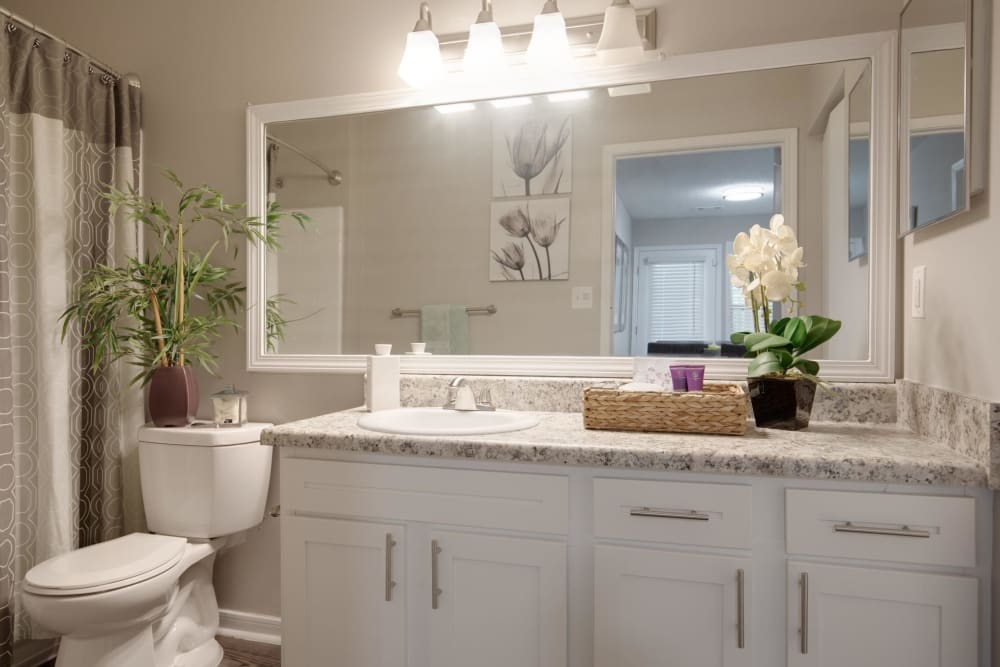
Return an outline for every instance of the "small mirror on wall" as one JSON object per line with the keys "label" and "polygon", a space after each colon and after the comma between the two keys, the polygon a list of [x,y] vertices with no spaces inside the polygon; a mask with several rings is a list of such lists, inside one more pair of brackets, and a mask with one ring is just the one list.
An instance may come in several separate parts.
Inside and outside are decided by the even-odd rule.
{"label": "small mirror on wall", "polygon": [[901,16],[900,179],[902,225],[901,230],[904,234],[953,217],[968,210],[970,194],[970,130],[970,13],[969,0],[910,0]]}

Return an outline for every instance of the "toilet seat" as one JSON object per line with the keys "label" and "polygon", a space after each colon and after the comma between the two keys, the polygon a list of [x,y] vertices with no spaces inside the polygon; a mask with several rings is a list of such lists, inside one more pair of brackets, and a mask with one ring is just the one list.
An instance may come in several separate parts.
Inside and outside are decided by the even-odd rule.
{"label": "toilet seat", "polygon": [[23,585],[24,591],[45,596],[79,596],[119,589],[145,581],[172,569],[183,557],[187,543],[186,539],[179,537],[142,533],[133,533],[112,540],[66,553],[48,560],[34,567],[27,573]]}

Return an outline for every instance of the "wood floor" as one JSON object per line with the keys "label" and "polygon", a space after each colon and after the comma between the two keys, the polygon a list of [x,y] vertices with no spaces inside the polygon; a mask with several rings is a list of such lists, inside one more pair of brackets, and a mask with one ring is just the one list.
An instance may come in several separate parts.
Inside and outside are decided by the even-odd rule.
{"label": "wood floor", "polygon": [[221,636],[217,638],[224,650],[224,657],[220,667],[280,667],[280,646],[253,642]]}

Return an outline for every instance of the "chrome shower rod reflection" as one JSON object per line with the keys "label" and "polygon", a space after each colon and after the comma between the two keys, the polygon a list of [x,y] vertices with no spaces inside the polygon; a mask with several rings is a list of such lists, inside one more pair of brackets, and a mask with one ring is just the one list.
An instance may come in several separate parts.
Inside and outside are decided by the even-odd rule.
{"label": "chrome shower rod reflection", "polygon": [[329,168],[321,161],[290,143],[272,136],[268,135],[266,140],[271,144],[285,148],[292,151],[324,172],[330,185],[335,186],[340,185],[344,179],[343,174],[338,170]]}

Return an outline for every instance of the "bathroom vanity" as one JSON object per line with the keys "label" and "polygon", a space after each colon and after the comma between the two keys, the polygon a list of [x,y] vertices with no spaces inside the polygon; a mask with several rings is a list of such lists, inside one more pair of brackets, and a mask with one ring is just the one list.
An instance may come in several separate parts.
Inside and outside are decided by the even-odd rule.
{"label": "bathroom vanity", "polygon": [[585,431],[579,413],[541,413],[538,427],[508,434],[421,437],[375,433],[357,427],[357,409],[269,429],[264,442],[281,447],[283,662],[290,667],[316,665],[443,667],[647,667],[658,664],[755,667],[834,665],[970,667],[989,664],[989,595],[993,507],[984,465],[943,445],[890,426],[820,423],[803,432],[751,431],[743,438]]}

